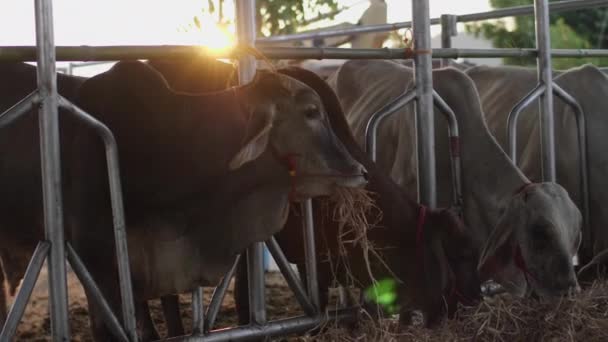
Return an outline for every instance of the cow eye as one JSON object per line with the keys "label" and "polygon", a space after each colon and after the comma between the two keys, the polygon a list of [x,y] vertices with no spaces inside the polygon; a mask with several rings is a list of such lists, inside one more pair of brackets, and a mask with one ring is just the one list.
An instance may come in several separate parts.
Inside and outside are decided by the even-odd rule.
{"label": "cow eye", "polygon": [[541,225],[533,225],[530,230],[532,243],[536,249],[544,249],[549,243],[549,235],[545,226]]}
{"label": "cow eye", "polygon": [[321,112],[318,107],[310,107],[305,110],[304,114],[307,118],[313,120],[322,118],[321,117]]}

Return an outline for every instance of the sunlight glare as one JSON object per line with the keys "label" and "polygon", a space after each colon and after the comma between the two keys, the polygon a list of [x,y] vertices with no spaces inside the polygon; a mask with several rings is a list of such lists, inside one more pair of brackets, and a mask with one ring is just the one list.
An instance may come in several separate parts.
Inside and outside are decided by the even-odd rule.
{"label": "sunlight glare", "polygon": [[187,34],[187,40],[192,44],[197,45],[215,52],[227,51],[235,45],[236,39],[233,25],[225,23],[218,23],[216,19],[212,15],[205,13],[198,16],[198,18],[200,25],[196,26],[192,26],[180,33]]}

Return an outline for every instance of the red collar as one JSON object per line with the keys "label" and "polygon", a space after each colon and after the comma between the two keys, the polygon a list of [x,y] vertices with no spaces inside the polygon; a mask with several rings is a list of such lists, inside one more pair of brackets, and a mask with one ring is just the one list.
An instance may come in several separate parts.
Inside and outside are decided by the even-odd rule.
{"label": "red collar", "polygon": [[289,201],[291,202],[295,201],[297,193],[296,185],[297,167],[297,159],[301,155],[293,153],[289,153],[281,155],[276,148],[269,142],[269,148],[273,156],[286,167],[290,178],[290,182]]}

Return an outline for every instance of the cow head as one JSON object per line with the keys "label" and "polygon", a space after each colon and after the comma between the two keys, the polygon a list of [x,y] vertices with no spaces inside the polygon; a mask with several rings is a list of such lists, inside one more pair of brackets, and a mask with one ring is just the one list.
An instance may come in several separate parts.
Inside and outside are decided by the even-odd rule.
{"label": "cow head", "polygon": [[334,186],[359,187],[366,184],[366,169],[350,155],[331,129],[326,111],[318,94],[304,83],[285,75],[262,71],[258,71],[255,80],[248,86],[241,88],[245,93],[245,105],[251,114],[246,143],[229,164],[231,168],[235,169],[261,155],[264,151],[269,150],[274,156],[287,170],[293,178],[295,200],[311,197],[330,194]]}
{"label": "cow head", "polygon": [[513,197],[507,205],[483,250],[479,265],[480,275],[484,278],[492,277],[511,293],[522,296],[533,291],[543,297],[553,297],[562,295],[579,288],[572,261],[579,247],[581,236],[582,217],[580,212],[562,187],[554,183],[543,183],[529,185]]}

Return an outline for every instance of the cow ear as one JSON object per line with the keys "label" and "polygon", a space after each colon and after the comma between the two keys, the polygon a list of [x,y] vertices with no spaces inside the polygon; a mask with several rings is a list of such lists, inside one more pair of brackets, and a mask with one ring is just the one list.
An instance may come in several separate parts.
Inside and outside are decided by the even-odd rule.
{"label": "cow ear", "polygon": [[514,204],[513,202],[503,214],[499,220],[495,228],[488,239],[481,253],[478,269],[481,279],[487,279],[494,276],[498,273],[502,272],[513,263],[515,247],[515,236],[514,232],[516,227],[520,226],[521,222],[521,215],[511,209]]}
{"label": "cow ear", "polygon": [[244,146],[242,147],[232,159],[229,164],[229,170],[235,170],[247,163],[256,159],[265,151],[268,144],[273,121],[274,113],[274,106],[266,106],[266,110],[262,111],[254,110],[247,128],[247,132]]}

